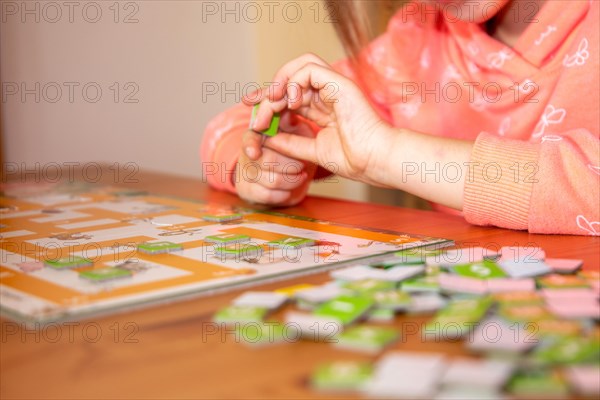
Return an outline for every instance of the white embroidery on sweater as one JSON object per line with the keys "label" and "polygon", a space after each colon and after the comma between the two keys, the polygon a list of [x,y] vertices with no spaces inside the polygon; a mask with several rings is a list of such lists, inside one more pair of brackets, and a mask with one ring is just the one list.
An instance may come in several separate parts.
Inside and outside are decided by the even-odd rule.
{"label": "white embroidery on sweater", "polygon": [[562,123],[567,113],[565,109],[557,109],[552,105],[548,105],[545,109],[544,113],[541,117],[540,120],[536,126],[534,132],[533,137],[537,137],[541,136],[545,133],[546,129],[549,125],[553,125]]}
{"label": "white embroidery on sweater", "polygon": [[589,59],[590,55],[588,48],[589,43],[587,38],[583,38],[580,43],[576,52],[576,53],[570,56],[567,54],[563,60],[563,65],[567,67],[582,66],[586,63],[587,59]]}
{"label": "white embroidery on sweater", "polygon": [[502,68],[506,61],[514,58],[514,53],[508,49],[504,49],[495,53],[491,53],[487,55],[488,67],[498,69]]}
{"label": "white embroidery on sweater", "polygon": [[579,228],[585,231],[594,236],[600,236],[600,231],[598,230],[600,227],[600,221],[595,221],[591,222],[586,219],[583,215],[578,215],[576,219],[576,222]]}
{"label": "white embroidery on sweater", "polygon": [[540,46],[547,36],[548,37],[553,31],[554,33],[557,29],[555,26],[551,25],[549,25],[546,30],[546,31],[541,33],[540,37],[534,41],[534,43],[536,46]]}

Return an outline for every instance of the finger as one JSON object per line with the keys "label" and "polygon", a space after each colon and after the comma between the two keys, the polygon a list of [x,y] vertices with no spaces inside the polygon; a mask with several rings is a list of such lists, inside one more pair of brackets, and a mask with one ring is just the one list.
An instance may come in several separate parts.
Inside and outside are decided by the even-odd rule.
{"label": "finger", "polygon": [[260,185],[268,189],[281,190],[293,190],[305,183],[308,175],[305,171],[299,174],[291,173],[279,173],[271,171],[262,171],[257,182]]}
{"label": "finger", "polygon": [[297,113],[307,119],[317,124],[318,126],[323,127],[327,125],[331,121],[330,114],[322,111],[321,110],[311,106],[303,106],[296,110]]}
{"label": "finger", "polygon": [[311,162],[316,164],[318,162],[316,148],[316,139],[297,135],[284,133],[282,132],[276,136],[268,139],[265,142],[265,146],[286,156]]}
{"label": "finger", "polygon": [[255,184],[247,186],[247,193],[245,190],[240,192],[239,194],[241,198],[250,203],[255,203],[271,205],[278,205],[284,202],[289,199],[291,195],[291,191],[285,190],[277,190],[269,189],[260,185]]}
{"label": "finger", "polygon": [[295,110],[303,105],[305,101],[309,101],[309,96],[304,96],[305,89],[297,83],[295,82],[289,82],[286,89],[287,105],[290,110]]}
{"label": "finger", "polygon": [[[328,103],[336,103],[342,99],[342,92],[347,96],[347,91],[353,88],[353,83],[345,77],[328,67],[313,63],[308,63],[293,74],[289,79],[302,87],[311,87],[319,91],[319,100]],[[317,99],[312,99],[311,103],[316,103]]]}
{"label": "finger", "polygon": [[308,63],[313,63],[328,67],[328,63],[319,57],[311,53],[307,53],[287,63],[278,70],[269,89],[268,94],[270,100],[275,101],[282,99],[285,96],[289,79],[294,73]]}
{"label": "finger", "polygon": [[252,106],[260,102],[264,99],[268,97],[268,89],[270,88],[266,87],[268,88],[260,88],[252,92],[244,94],[241,99],[242,102],[247,105]]}
{"label": "finger", "polygon": [[262,145],[263,135],[259,133],[255,132],[251,130],[247,130],[242,137],[242,148],[246,156],[251,160],[255,161],[259,159],[262,155]]}
{"label": "finger", "polygon": [[261,131],[266,129],[270,126],[273,116],[276,112],[280,112],[287,108],[287,99],[283,98],[278,101],[273,102],[268,99],[264,99],[261,101],[254,120],[253,124],[251,128],[256,131]]}
{"label": "finger", "polygon": [[305,166],[303,162],[286,156],[271,149],[267,148],[262,148],[263,155],[258,162],[258,166],[261,170],[287,174],[299,174],[303,171]]}

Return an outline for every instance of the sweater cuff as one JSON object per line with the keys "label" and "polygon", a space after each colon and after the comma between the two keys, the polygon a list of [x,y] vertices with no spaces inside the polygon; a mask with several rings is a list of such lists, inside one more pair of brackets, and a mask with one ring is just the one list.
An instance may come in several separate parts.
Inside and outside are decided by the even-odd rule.
{"label": "sweater cuff", "polygon": [[530,211],[530,201],[534,183],[537,178],[534,173],[538,170],[539,145],[517,140],[504,139],[487,133],[483,133],[478,136],[473,148],[465,185],[463,210],[466,220],[470,223],[478,225],[491,225],[510,229],[527,230]]}

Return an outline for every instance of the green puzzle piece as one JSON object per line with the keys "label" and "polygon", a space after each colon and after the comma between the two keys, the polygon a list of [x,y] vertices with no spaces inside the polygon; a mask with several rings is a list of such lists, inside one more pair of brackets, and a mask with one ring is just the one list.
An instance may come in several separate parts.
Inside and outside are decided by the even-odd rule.
{"label": "green puzzle piece", "polygon": [[60,258],[56,260],[45,260],[43,265],[59,270],[90,266],[94,264],[92,261],[86,258],[78,256],[71,256],[69,257]]}
{"label": "green puzzle piece", "polygon": [[[268,128],[260,133],[270,137],[274,137],[278,132],[278,130],[280,119],[280,115],[279,113],[275,113],[271,121],[269,128]],[[253,108],[252,110],[252,114],[250,126],[252,127],[259,105],[260,104],[256,104]]]}
{"label": "green puzzle piece", "polygon": [[315,241],[310,239],[302,238],[290,237],[286,238],[268,242],[267,245],[274,247],[284,248],[288,247],[297,248],[308,247],[314,245]]}
{"label": "green puzzle piece", "polygon": [[79,273],[79,277],[95,282],[101,282],[116,279],[128,277],[132,276],[132,272],[127,270],[111,267],[106,267],[108,268],[103,268],[92,270],[83,271]]}
{"label": "green puzzle piece", "polygon": [[268,309],[260,307],[238,306],[230,306],[219,310],[215,315],[213,320],[217,323],[226,323],[261,322],[267,313]]}
{"label": "green puzzle piece", "polygon": [[394,310],[402,310],[408,307],[411,302],[411,298],[409,294],[405,292],[398,290],[389,290],[385,291],[379,291],[371,294],[371,296],[375,302],[378,308]]}
{"label": "green puzzle piece", "polygon": [[454,266],[452,269],[457,274],[466,277],[481,279],[501,278],[506,276],[505,272],[493,261],[489,260],[485,260],[481,262],[472,263]]}
{"label": "green puzzle piece", "polygon": [[350,324],[363,315],[370,309],[374,302],[368,298],[360,297],[341,296],[324,303],[317,308],[314,313],[317,315],[336,319],[345,325]]}
{"label": "green puzzle piece", "polygon": [[546,347],[541,347],[535,352],[533,356],[536,361],[545,364],[568,364],[589,363],[598,362],[600,355],[600,343],[593,339],[576,337],[569,337],[561,339]]}
{"label": "green puzzle piece", "polygon": [[238,220],[243,218],[242,214],[236,213],[232,213],[234,214],[210,214],[202,216],[202,219],[206,221],[213,222],[226,222],[231,221]]}
{"label": "green puzzle piece", "polygon": [[397,330],[392,328],[372,326],[357,326],[347,330],[337,337],[338,341],[336,347],[366,351],[371,352],[376,352],[381,350],[386,346],[396,340],[399,336]]}
{"label": "green puzzle piece", "polygon": [[363,279],[363,280],[347,282],[342,285],[343,288],[348,290],[357,294],[370,295],[376,292],[390,291],[396,288],[395,282],[384,281],[373,279]]}
{"label": "green puzzle piece", "polygon": [[246,235],[241,234],[229,233],[224,234],[214,235],[205,237],[204,239],[206,242],[222,244],[231,244],[249,241],[250,237]]}
{"label": "green puzzle piece", "polygon": [[142,243],[138,244],[137,249],[139,251],[148,254],[159,254],[166,253],[174,251],[182,250],[183,247],[180,245],[172,242],[164,241],[159,242],[152,242]]}
{"label": "green puzzle piece", "polygon": [[544,396],[557,397],[562,397],[568,394],[568,387],[565,381],[558,374],[553,371],[546,371],[542,370],[533,372],[521,372],[512,378],[508,385],[508,391],[512,394],[519,396],[528,397],[535,396],[535,398],[543,398]]}
{"label": "green puzzle piece", "polygon": [[349,361],[336,361],[319,365],[311,377],[311,386],[317,389],[324,390],[338,390],[351,391],[358,390],[364,386],[369,380],[373,373],[373,368],[371,364],[363,362]]}

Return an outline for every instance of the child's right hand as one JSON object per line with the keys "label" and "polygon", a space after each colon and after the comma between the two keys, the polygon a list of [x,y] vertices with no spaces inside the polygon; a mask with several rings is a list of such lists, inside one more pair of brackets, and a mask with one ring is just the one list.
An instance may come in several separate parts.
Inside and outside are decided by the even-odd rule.
{"label": "child's right hand", "polygon": [[[305,198],[316,169],[316,165],[284,156],[274,150],[262,147],[262,134],[249,130],[244,133],[242,141],[242,151],[237,163],[234,181],[239,196],[247,202],[281,206],[291,206],[297,204]],[[280,123],[280,130],[305,136],[314,136],[312,130],[306,123],[298,121],[296,116],[289,112],[283,111]]]}

